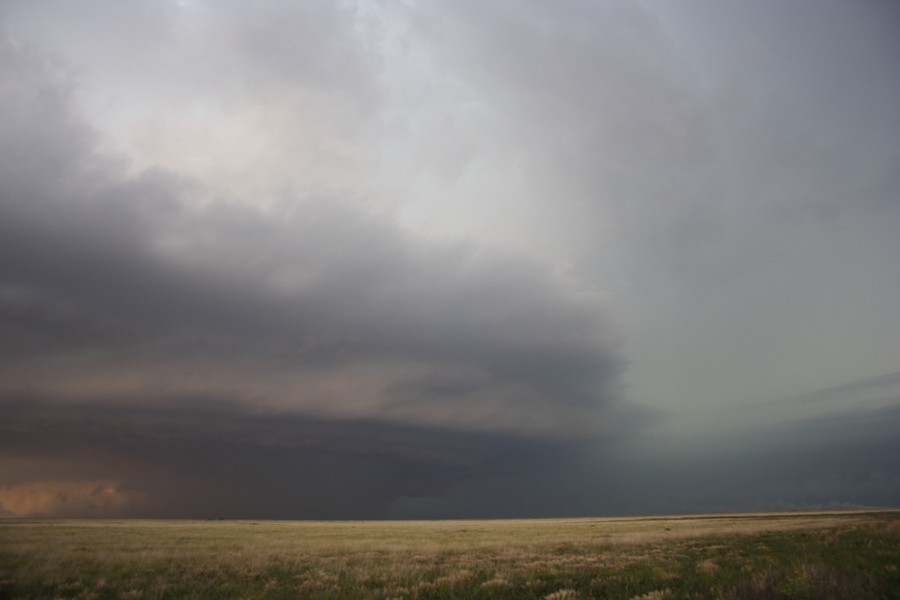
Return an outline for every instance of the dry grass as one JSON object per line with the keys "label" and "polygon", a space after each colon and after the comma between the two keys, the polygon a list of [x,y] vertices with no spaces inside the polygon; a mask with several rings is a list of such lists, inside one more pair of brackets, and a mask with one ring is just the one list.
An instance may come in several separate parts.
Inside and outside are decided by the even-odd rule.
{"label": "dry grass", "polygon": [[384,522],[0,521],[0,598],[166,598],[170,597],[323,598],[591,598],[785,598],[900,597],[900,512],[836,512],[613,519],[562,519],[491,521]]}

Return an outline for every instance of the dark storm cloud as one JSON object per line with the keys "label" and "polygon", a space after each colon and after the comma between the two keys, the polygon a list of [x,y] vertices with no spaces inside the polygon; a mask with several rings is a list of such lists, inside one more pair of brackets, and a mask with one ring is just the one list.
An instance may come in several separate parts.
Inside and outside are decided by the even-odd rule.
{"label": "dark storm cloud", "polygon": [[900,466],[895,458],[900,452],[896,431],[900,423],[900,396],[891,405],[881,409],[848,411],[822,418],[757,423],[743,427],[731,422],[703,423],[691,430],[671,435],[672,423],[663,418],[654,425],[644,421],[638,429],[615,439],[569,447],[553,465],[539,464],[524,477],[521,473],[499,472],[491,478],[467,478],[442,495],[403,498],[394,504],[395,515],[425,517],[531,517],[543,515],[576,516],[603,514],[673,514],[775,510],[798,510],[896,506],[900,495]]}
{"label": "dark storm cloud", "polygon": [[895,376],[869,377],[897,369],[898,261],[897,41],[888,4],[808,3],[433,2],[416,4],[289,2],[48,2],[0,3],[5,38],[0,48],[0,509],[11,514],[209,516],[525,516],[897,503]]}
{"label": "dark storm cloud", "polygon": [[[292,211],[274,216],[232,205],[189,208],[182,198],[202,184],[158,169],[127,176],[122,165],[99,152],[96,135],[69,110],[68,85],[38,52],[6,41],[0,53],[3,87],[0,150],[5,157],[0,185],[0,337],[6,510],[76,514],[235,515],[284,516],[380,516],[396,496],[439,493],[461,478],[519,469],[555,444],[541,439],[591,436],[616,396],[621,362],[615,338],[598,298],[545,266],[473,243],[432,243],[399,230],[386,219],[335,199],[299,199]],[[178,409],[201,398],[204,409]],[[53,504],[56,497],[73,499],[65,506]]]}
{"label": "dark storm cloud", "polygon": [[[143,406],[110,407],[101,405],[61,406],[33,402],[4,404],[1,450],[13,464],[17,456],[28,456],[31,462],[27,473],[4,469],[6,493],[0,490],[0,502],[13,491],[37,481],[50,490],[54,482],[103,481],[119,494],[129,494],[133,502],[119,506],[116,514],[127,516],[260,517],[372,518],[389,516],[388,507],[396,497],[440,495],[462,480],[522,471],[524,464],[539,465],[565,459],[566,444],[529,441],[514,437],[453,432],[438,428],[420,428],[373,421],[325,421],[298,416],[264,416],[218,402],[200,402],[195,399],[178,408],[155,408]],[[73,506],[54,505],[58,515],[87,514],[84,501]]]}
{"label": "dark storm cloud", "polygon": [[[69,347],[161,358],[173,364],[195,352],[261,360],[278,359],[283,368],[304,369],[313,365],[405,360],[472,369],[481,380],[518,382],[542,395],[554,391],[553,402],[605,403],[619,364],[600,305],[538,266],[492,250],[468,245],[437,245],[415,239],[382,219],[341,205],[339,200],[308,202],[289,214],[273,218],[232,207],[213,207],[196,214],[181,206],[178,195],[190,184],[164,173],[146,173],[131,180],[117,174],[116,164],[91,155],[90,134],[67,116],[60,90],[50,86],[37,90],[21,75],[22,84],[3,100],[15,118],[7,123],[3,138],[4,152],[14,157],[3,180],[2,264],[7,353],[29,348],[52,354]],[[7,46],[7,81],[14,82],[26,59]],[[478,394],[474,387],[459,393]]]}

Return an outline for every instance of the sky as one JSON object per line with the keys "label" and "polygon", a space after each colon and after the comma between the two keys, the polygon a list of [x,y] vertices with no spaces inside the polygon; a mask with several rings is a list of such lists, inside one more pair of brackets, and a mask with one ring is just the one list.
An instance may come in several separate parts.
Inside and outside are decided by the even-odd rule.
{"label": "sky", "polygon": [[0,0],[0,516],[333,519],[549,517],[900,506],[900,35],[900,5],[890,1],[582,0],[325,1],[249,0]]}

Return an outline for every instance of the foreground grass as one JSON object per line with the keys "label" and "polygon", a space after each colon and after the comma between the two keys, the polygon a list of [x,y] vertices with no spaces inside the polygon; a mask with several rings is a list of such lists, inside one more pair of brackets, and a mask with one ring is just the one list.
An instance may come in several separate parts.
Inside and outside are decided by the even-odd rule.
{"label": "foreground grass", "polygon": [[829,513],[614,519],[406,522],[14,521],[0,521],[0,598],[544,598],[552,600],[575,598],[798,598],[900,598],[900,512],[841,512]]}

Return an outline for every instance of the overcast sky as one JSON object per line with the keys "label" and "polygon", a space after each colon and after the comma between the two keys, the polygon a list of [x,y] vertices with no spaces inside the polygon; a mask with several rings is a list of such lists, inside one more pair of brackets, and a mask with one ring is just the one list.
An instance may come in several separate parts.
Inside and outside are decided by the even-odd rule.
{"label": "overcast sky", "polygon": [[0,515],[296,518],[529,517],[900,505],[900,5],[887,1],[511,1],[1,0],[0,22]]}

